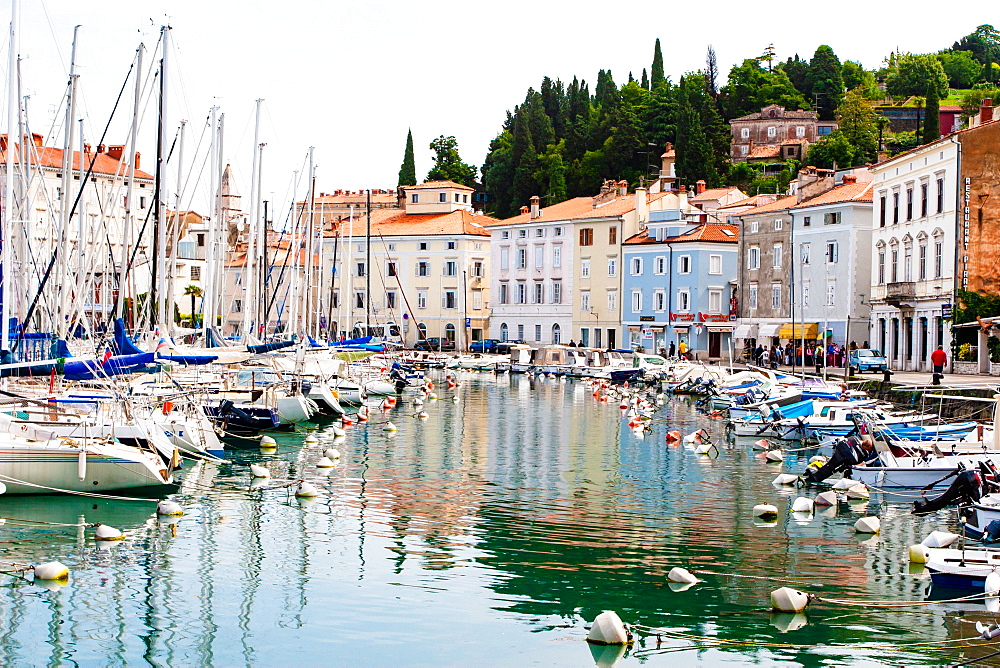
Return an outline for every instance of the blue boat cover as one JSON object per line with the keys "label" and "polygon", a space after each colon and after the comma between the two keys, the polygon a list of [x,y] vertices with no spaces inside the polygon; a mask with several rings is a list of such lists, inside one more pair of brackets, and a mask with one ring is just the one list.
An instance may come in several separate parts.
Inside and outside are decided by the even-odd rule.
{"label": "blue boat cover", "polygon": [[69,380],[87,380],[138,372],[154,361],[155,353],[139,353],[141,354],[112,356],[103,364],[97,360],[68,360],[64,366],[64,375]]}
{"label": "blue boat cover", "polygon": [[158,359],[190,366],[208,364],[214,362],[218,359],[218,356],[207,355],[203,356],[189,355],[160,355]]}
{"label": "blue boat cover", "polygon": [[119,318],[114,321],[114,342],[113,347],[114,353],[118,356],[126,356],[142,354],[145,352],[136,346],[126,333],[123,319]]}
{"label": "blue boat cover", "polygon": [[205,344],[207,348],[220,347],[225,347],[225,343],[215,327],[208,327],[205,331]]}
{"label": "blue boat cover", "polygon": [[295,345],[295,340],[288,340],[286,341],[255,345],[248,345],[247,350],[254,354],[261,354]]}

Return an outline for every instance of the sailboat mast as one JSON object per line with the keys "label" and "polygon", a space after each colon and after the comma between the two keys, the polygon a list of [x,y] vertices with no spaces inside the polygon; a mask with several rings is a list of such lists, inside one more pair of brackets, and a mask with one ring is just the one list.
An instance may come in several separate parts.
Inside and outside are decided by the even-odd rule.
{"label": "sailboat mast", "polygon": [[243,337],[249,336],[251,327],[251,314],[257,310],[250,306],[255,301],[257,266],[258,266],[256,245],[257,219],[257,180],[259,152],[259,132],[260,112],[262,99],[257,99],[256,104],[255,123],[253,149],[253,160],[251,182],[251,207],[248,224],[248,249],[245,267],[245,290],[244,294],[245,302],[243,309]]}
{"label": "sailboat mast", "polygon": [[371,189],[367,189],[366,208],[366,262],[365,266],[366,282],[366,321],[365,325],[366,329],[364,336],[371,336],[371,318],[372,312],[371,289],[371,278],[372,274],[371,257]]}
{"label": "sailboat mast", "polygon": [[[10,349],[10,316],[14,299],[12,280],[14,274],[12,266],[13,250],[12,237],[14,229],[13,217],[15,213],[14,196],[15,133],[18,133],[19,117],[14,110],[18,103],[17,79],[14,75],[17,64],[17,24],[18,0],[12,0],[9,42],[7,129],[5,188],[2,211],[2,231],[0,231],[1,256],[0,297],[2,304],[0,331],[0,353],[5,355]],[[22,152],[26,151],[23,137],[18,137],[16,143]]]}
{"label": "sailboat mast", "polygon": [[163,219],[163,183],[165,179],[165,161],[164,150],[166,142],[166,128],[165,117],[167,110],[167,84],[166,80],[169,43],[170,25],[161,27],[161,44],[160,77],[157,148],[155,185],[153,248],[152,256],[153,260],[150,290],[150,329],[157,326],[161,319],[161,297],[164,292],[163,287],[164,275],[163,271],[166,229]]}
{"label": "sailboat mast", "polygon": [[303,329],[307,335],[312,334],[314,313],[314,268],[313,263],[314,247],[314,233],[315,191],[315,176],[314,147],[309,146],[309,204],[306,249],[303,265],[304,276],[306,277],[306,287],[305,308],[304,312],[305,320]]}
{"label": "sailboat mast", "polygon": [[118,297],[116,301],[116,318],[123,319],[126,298],[129,293],[128,289],[130,268],[130,256],[132,229],[135,224],[135,217],[134,196],[136,167],[135,160],[141,93],[142,89],[142,70],[144,46],[141,42],[136,52],[135,86],[133,111],[130,134],[130,152],[124,216],[120,269],[118,273]]}
{"label": "sailboat mast", "polygon": [[[177,174],[173,223],[171,230],[171,253],[169,265],[170,269],[167,280],[166,307],[169,311],[166,315],[166,324],[170,334],[174,333],[175,323],[173,315],[173,309],[175,302],[175,288],[177,273],[178,247],[181,231],[181,220],[183,165],[183,160],[186,120],[180,120],[178,143]],[[192,313],[192,326],[194,319],[194,313]]]}
{"label": "sailboat mast", "polygon": [[[68,97],[64,130],[65,134],[63,150],[62,181],[60,194],[61,220],[58,238],[60,246],[64,248],[68,240],[68,232],[72,208],[70,191],[72,186],[74,121],[76,113],[76,91],[78,75],[76,73],[76,55],[78,43],[78,32],[81,25],[76,25],[74,31],[68,87]],[[59,276],[60,306],[57,320],[59,336],[65,337],[68,326],[64,317],[69,305],[68,261],[69,253],[63,252],[60,259],[58,278]]]}

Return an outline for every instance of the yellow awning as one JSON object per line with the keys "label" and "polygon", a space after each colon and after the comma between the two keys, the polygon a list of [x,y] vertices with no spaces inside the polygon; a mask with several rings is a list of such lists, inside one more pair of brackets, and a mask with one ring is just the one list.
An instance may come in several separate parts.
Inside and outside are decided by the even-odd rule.
{"label": "yellow awning", "polygon": [[782,339],[814,339],[818,338],[819,328],[817,323],[793,324],[787,323],[782,326],[779,332],[778,337]]}

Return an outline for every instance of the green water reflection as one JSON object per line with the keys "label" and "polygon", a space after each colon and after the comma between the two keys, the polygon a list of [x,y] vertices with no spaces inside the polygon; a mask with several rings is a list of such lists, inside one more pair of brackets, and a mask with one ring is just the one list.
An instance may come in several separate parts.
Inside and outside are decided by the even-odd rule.
{"label": "green water reflection", "polygon": [[[803,616],[773,615],[766,608],[773,580],[731,577],[727,574],[794,580],[811,592],[859,599],[923,600],[930,582],[905,564],[905,548],[945,522],[947,517],[912,518],[902,502],[825,510],[809,519],[783,515],[773,527],[753,523],[750,508],[765,501],[784,507],[797,492],[770,486],[782,466],[765,464],[744,444],[723,448],[716,459],[663,444],[667,428],[722,430],[695,412],[687,400],[673,400],[661,409],[653,433],[639,440],[624,427],[618,407],[597,403],[584,384],[468,373],[456,390],[437,389],[443,400],[425,404],[430,419],[418,421],[408,400],[337,441],[320,425],[321,444],[305,446],[301,435],[282,435],[278,451],[235,453],[233,465],[190,467],[178,497],[187,513],[174,524],[156,521],[153,505],[50,497],[0,498],[0,558],[20,562],[63,561],[74,571],[69,585],[53,592],[7,575],[0,590],[0,661],[5,665],[515,665],[764,664],[781,661],[802,665],[936,664],[960,661],[964,653],[908,649],[906,645],[973,636],[973,621],[993,618],[979,606],[886,610],[818,605]],[[614,609],[628,622],[742,643],[694,650],[688,641],[649,638],[627,652],[590,647],[583,642],[590,621],[603,609]],[[25,521],[70,524],[102,522],[126,531],[128,541],[108,546],[96,545],[89,530]],[[713,573],[691,589],[676,592],[666,583],[666,572],[677,565]],[[323,493],[313,502],[297,502],[281,484],[299,478],[311,480]],[[852,524],[862,514],[883,516],[883,533],[875,538],[855,535]],[[274,478],[252,490],[247,465],[267,464]],[[331,444],[343,453],[338,467],[318,470],[315,463]],[[804,462],[793,455],[783,469],[798,471]],[[895,651],[871,650],[872,643],[896,646]],[[381,431],[388,418],[400,431]],[[991,649],[966,650],[970,658]]]}

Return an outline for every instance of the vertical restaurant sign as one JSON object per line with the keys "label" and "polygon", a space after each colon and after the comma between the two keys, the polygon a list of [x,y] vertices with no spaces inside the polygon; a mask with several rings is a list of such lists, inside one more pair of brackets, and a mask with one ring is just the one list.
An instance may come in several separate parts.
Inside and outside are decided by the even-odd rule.
{"label": "vertical restaurant sign", "polygon": [[971,190],[971,177],[965,177],[963,191],[963,227],[962,231],[963,243],[963,253],[962,257],[963,261],[961,281],[963,290],[968,289],[968,262],[969,258],[968,254],[970,235],[970,212]]}

